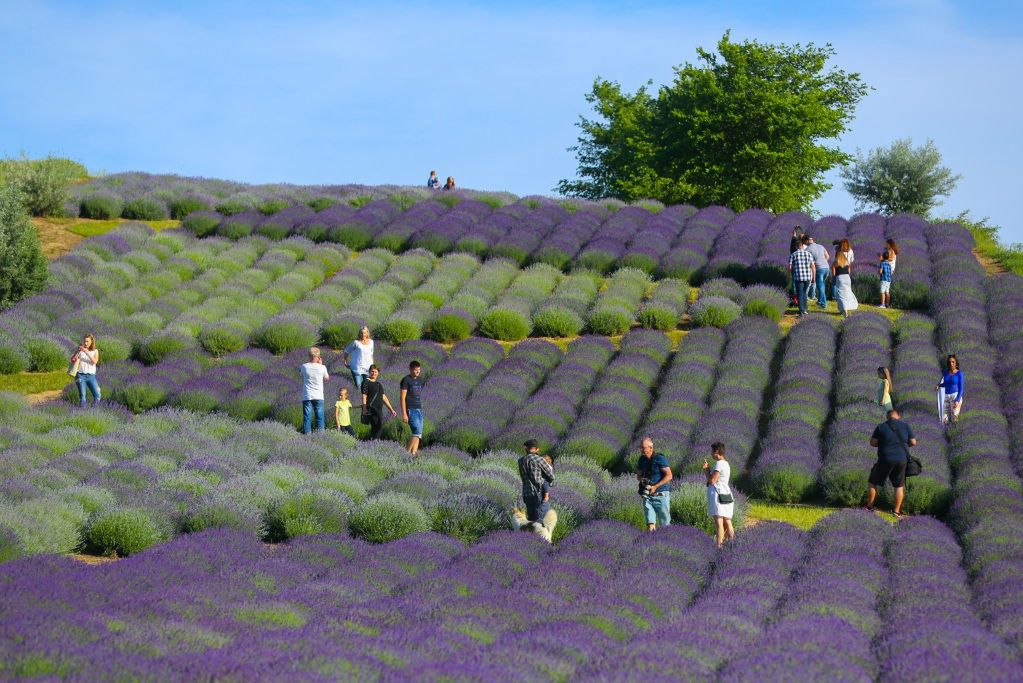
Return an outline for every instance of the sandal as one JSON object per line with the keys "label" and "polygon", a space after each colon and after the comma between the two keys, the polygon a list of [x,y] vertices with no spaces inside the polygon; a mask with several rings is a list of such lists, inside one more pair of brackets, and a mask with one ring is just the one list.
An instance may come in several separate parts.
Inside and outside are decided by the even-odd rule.
{"label": "sandal", "polygon": [[904,518],[904,513],[898,512],[893,512],[893,513],[897,520],[900,520]]}
{"label": "sandal", "polygon": [[874,511],[874,507],[872,506],[866,506],[866,511],[873,513]]}

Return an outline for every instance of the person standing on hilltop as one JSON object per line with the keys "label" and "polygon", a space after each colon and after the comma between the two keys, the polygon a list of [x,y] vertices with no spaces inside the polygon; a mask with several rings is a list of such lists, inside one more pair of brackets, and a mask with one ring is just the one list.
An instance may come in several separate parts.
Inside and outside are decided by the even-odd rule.
{"label": "person standing on hilltop", "polygon": [[837,251],[832,268],[834,287],[834,296],[838,305],[839,313],[848,318],[852,311],[858,309],[858,302],[853,291],[851,283],[851,272],[852,264],[847,255],[847,251]]}
{"label": "person standing on hilltop", "polygon": [[827,305],[826,287],[827,279],[830,269],[830,254],[823,245],[816,243],[814,237],[808,236],[809,242],[807,246],[807,251],[813,256],[815,264],[815,277],[813,290],[816,295],[817,303],[818,307],[824,309]]}
{"label": "person standing on hilltop", "polygon": [[804,236],[800,241],[798,249],[790,255],[789,270],[792,276],[793,284],[797,297],[799,309],[800,317],[807,315],[807,297],[809,286],[816,276],[816,266],[813,256],[806,250],[809,240]]}
{"label": "person standing on hilltop", "polygon": [[[792,236],[790,240],[789,253],[791,254],[799,250],[799,246],[802,240],[803,234],[803,229],[800,225],[793,226]],[[794,280],[792,280],[790,290],[790,300],[792,306],[797,306],[798,302],[797,293]]]}
{"label": "person standing on hilltop", "polygon": [[440,185],[439,178],[436,171],[432,170],[430,173],[427,183],[427,188],[431,190],[435,190],[439,189]]}
{"label": "person standing on hilltop", "polygon": [[442,189],[446,191],[455,189],[456,185],[453,177],[450,175]]}

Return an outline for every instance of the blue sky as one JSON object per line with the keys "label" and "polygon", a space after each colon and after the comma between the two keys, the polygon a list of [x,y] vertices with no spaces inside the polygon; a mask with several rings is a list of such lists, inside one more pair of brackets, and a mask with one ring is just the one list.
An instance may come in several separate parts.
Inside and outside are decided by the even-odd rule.
{"label": "blue sky", "polygon": [[[0,154],[67,155],[98,171],[139,170],[219,177],[254,182],[420,184],[431,168],[455,177],[463,187],[548,195],[559,179],[573,176],[577,117],[589,113],[583,97],[598,74],[633,90],[650,78],[657,84],[670,82],[673,66],[695,59],[696,46],[711,48],[727,28],[738,41],[834,44],[837,66],[860,74],[875,89],[862,103],[841,147],[850,151],[886,145],[896,138],[934,139],[947,165],[964,178],[937,214],[948,216],[967,209],[1002,226],[1004,240],[1023,242],[1023,225],[1016,200],[1020,181],[1023,38],[1023,11],[1015,3],[943,2],[939,0],[779,3],[753,1],[719,2],[316,3],[310,2],[33,2],[0,0]],[[855,206],[835,175],[835,187],[816,202],[819,212],[851,215]]]}

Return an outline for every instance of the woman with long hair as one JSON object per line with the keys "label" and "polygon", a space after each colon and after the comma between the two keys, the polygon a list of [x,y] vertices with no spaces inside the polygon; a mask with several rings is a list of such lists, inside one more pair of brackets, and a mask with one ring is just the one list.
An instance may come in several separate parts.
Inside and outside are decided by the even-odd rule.
{"label": "woman with long hair", "polygon": [[99,350],[92,334],[86,334],[82,343],[72,358],[72,361],[78,360],[78,369],[75,379],[79,393],[79,405],[83,408],[87,403],[87,391],[92,394],[95,405],[101,401],[101,391],[96,376],[97,366],[99,362]]}
{"label": "woman with long hair", "polygon": [[958,420],[962,405],[964,394],[964,376],[958,365],[957,357],[953,354],[948,354],[946,361],[946,368],[943,373],[942,380],[935,388],[944,390],[942,425],[955,424]]}
{"label": "woman with long hair", "polygon": [[347,345],[344,349],[344,364],[349,367],[356,390],[359,390],[369,373],[369,369],[374,363],[374,343],[368,327],[364,326],[359,330],[358,337]]}
{"label": "woman with long hair", "polygon": [[[832,270],[834,286],[834,294],[840,314],[848,318],[852,311],[858,309],[858,301],[853,290],[851,280],[851,262],[844,251],[839,251],[832,265]],[[846,244],[848,240],[843,240]]]}
{"label": "woman with long hair", "polygon": [[893,390],[893,384],[890,371],[888,367],[878,367],[877,374],[879,378],[877,396],[878,404],[882,409],[885,417],[889,411],[893,409],[893,405],[891,397]]}
{"label": "woman with long hair", "polygon": [[837,252],[844,253],[850,265],[854,262],[854,253],[849,240],[850,239],[844,238],[839,241]]}
{"label": "woman with long hair", "polygon": [[886,240],[886,248],[889,253],[889,260],[891,264],[891,271],[894,273],[896,267],[897,257],[899,253],[899,247],[894,239],[890,238]]}

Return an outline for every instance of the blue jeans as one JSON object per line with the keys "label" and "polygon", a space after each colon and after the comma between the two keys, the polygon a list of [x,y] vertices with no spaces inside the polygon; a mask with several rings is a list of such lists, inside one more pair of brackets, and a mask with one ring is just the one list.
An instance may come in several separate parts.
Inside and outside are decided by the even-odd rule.
{"label": "blue jeans", "polygon": [[422,409],[412,408],[407,409],[409,421],[408,422],[413,437],[422,438],[423,432],[423,416]]}
{"label": "blue jeans", "polygon": [[352,379],[355,386],[357,392],[361,390],[361,386],[364,380],[368,378],[368,374],[361,374],[357,373],[353,370],[351,370]]}
{"label": "blue jeans", "polygon": [[541,497],[528,496],[524,496],[523,499],[526,509],[526,516],[529,521],[538,522],[543,522],[543,518],[550,509],[550,503],[543,501]]}
{"label": "blue jeans", "polygon": [[820,307],[826,307],[827,303],[826,288],[826,282],[829,274],[826,269],[818,268],[816,272],[816,286],[817,302]]}
{"label": "blue jeans", "polygon": [[87,389],[92,394],[95,403],[99,403],[101,399],[101,391],[95,373],[83,373],[79,372],[75,378],[79,393],[80,402],[80,406],[84,407],[87,402]]}
{"label": "blue jeans", "polygon": [[670,525],[670,492],[666,491],[658,495],[643,496],[643,504],[647,524],[654,524],[658,527],[665,527]]}
{"label": "blue jeans", "polygon": [[312,399],[310,400],[303,400],[303,423],[302,434],[309,434],[312,430],[312,419],[314,410],[317,422],[317,431],[325,431],[324,403],[323,399]]}
{"label": "blue jeans", "polygon": [[810,281],[795,281],[794,284],[798,300],[798,303],[800,314],[805,314],[807,311],[807,297]]}

